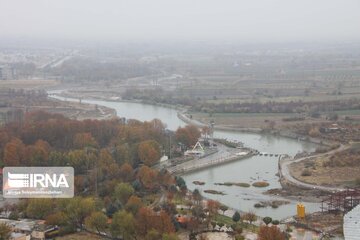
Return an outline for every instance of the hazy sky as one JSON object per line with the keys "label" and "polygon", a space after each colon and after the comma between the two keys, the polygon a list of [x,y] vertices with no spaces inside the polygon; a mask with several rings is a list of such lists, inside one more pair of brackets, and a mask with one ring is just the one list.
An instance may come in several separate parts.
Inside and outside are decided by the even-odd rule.
{"label": "hazy sky", "polygon": [[260,41],[282,42],[291,41],[353,41],[360,40],[360,0],[0,0],[0,37],[51,38],[110,40],[204,40],[212,39],[221,40],[237,40],[245,42]]}

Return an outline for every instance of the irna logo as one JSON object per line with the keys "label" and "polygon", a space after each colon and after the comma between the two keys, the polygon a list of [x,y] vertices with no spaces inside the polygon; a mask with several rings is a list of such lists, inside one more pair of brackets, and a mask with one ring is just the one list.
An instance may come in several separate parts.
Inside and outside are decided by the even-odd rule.
{"label": "irna logo", "polygon": [[69,185],[64,174],[15,174],[8,172],[8,183],[9,187],[20,188],[28,187],[32,188],[41,187],[49,187],[49,186],[57,188],[62,187],[69,187]]}
{"label": "irna logo", "polygon": [[3,170],[3,192],[5,198],[66,198],[73,197],[74,193],[74,169],[71,167],[5,167]]}

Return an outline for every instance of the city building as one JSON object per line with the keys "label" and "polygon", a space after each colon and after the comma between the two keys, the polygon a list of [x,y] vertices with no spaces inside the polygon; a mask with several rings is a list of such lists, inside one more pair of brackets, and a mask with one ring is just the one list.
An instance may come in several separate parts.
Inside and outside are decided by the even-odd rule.
{"label": "city building", "polygon": [[11,80],[15,79],[15,69],[12,67],[5,65],[0,65],[0,80]]}

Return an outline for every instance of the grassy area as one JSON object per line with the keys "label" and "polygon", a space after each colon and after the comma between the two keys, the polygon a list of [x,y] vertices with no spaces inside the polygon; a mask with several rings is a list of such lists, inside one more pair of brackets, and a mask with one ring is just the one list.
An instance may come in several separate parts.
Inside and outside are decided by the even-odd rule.
{"label": "grassy area", "polygon": [[23,80],[19,79],[21,80],[4,80],[0,81],[0,88],[7,89],[5,88],[18,89],[29,89],[33,88],[40,87],[54,86],[59,84],[60,83],[55,80],[35,80],[27,79]]}
{"label": "grassy area", "polygon": [[335,113],[341,116],[348,115],[360,115],[360,110],[345,110],[343,111],[335,111]]}
{"label": "grassy area", "polygon": [[101,237],[94,234],[92,234],[84,232],[80,232],[78,233],[71,234],[64,236],[60,237],[56,237],[55,239],[60,240],[98,240],[102,239]]}
{"label": "grassy area", "polygon": [[[234,222],[231,217],[226,216],[221,214],[218,214],[216,217],[215,221],[219,223],[222,223],[228,226],[230,226],[234,224]],[[252,224],[247,223],[243,222],[238,222],[241,228],[245,229],[249,229],[254,232],[258,232],[259,227]]]}
{"label": "grassy area", "polygon": [[[287,113],[213,113],[212,112],[211,117],[216,118],[229,118],[240,117],[238,118],[245,117],[288,117],[297,116],[297,114]],[[210,117],[210,113],[193,112],[188,113],[194,116],[201,117]]]}

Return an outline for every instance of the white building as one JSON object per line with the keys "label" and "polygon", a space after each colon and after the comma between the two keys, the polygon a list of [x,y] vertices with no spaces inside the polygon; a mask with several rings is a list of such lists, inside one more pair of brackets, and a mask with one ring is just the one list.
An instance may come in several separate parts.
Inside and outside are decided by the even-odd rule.
{"label": "white building", "polygon": [[360,204],[357,206],[349,212],[344,216],[344,222],[343,229],[345,240],[360,240]]}

